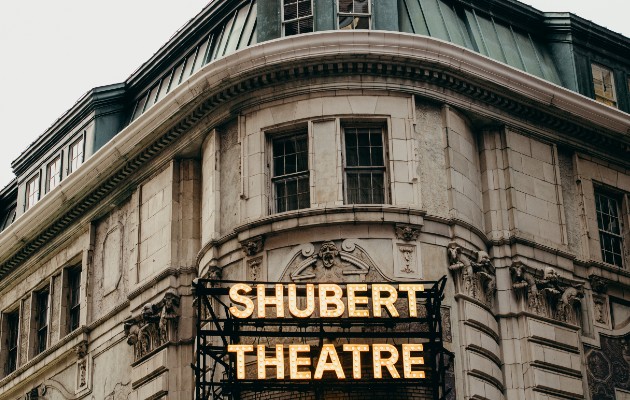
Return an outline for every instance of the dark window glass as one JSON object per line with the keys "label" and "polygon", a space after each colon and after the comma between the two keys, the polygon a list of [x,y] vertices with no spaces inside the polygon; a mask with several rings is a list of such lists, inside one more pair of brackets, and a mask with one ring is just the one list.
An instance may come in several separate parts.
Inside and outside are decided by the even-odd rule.
{"label": "dark window glass", "polygon": [[385,195],[384,174],[385,170],[383,146],[383,134],[381,128],[348,127],[344,129],[346,168],[346,195],[348,204],[381,204],[385,202]]}
{"label": "dark window glass", "polygon": [[622,241],[618,201],[613,197],[596,191],[595,196],[597,218],[600,240],[600,245],[602,253],[602,258],[604,262],[618,266],[623,268],[623,260]]}
{"label": "dark window glass", "polygon": [[68,270],[68,310],[69,314],[68,323],[69,332],[71,332],[78,328],[80,323],[80,289],[81,271],[81,267],[79,266]]}
{"label": "dark window glass", "polygon": [[304,33],[313,32],[313,23],[312,0],[284,0],[283,5],[283,13],[284,35],[287,36]]}
{"label": "dark window glass", "polygon": [[7,331],[6,336],[7,350],[8,350],[5,368],[5,373],[7,375],[16,370],[17,366],[18,345],[19,323],[19,315],[18,311],[16,311],[5,315],[6,321],[6,327]]}
{"label": "dark window glass", "polygon": [[49,298],[49,293],[47,289],[40,291],[36,293],[36,325],[37,329],[36,348],[36,354],[43,352],[47,347],[48,330]]}
{"label": "dark window glass", "polygon": [[308,165],[308,141],[306,133],[279,138],[273,140],[273,180],[275,189],[276,207],[276,212],[281,212],[310,207],[310,189]]}

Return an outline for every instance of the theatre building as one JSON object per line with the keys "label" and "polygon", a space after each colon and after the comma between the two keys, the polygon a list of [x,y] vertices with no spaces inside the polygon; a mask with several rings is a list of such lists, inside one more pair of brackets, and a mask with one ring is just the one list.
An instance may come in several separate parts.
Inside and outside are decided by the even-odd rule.
{"label": "theatre building", "polygon": [[91,89],[12,163],[16,178],[0,192],[0,399],[96,400],[197,399],[507,399],[630,399],[630,40],[571,13],[545,13],[513,0],[213,0],[124,82]]}

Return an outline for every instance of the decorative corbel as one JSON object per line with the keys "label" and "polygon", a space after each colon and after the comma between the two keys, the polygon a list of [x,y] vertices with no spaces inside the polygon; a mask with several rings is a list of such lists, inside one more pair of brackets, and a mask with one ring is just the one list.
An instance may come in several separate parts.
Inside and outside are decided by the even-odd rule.
{"label": "decorative corbel", "polygon": [[77,344],[74,349],[76,354],[79,359],[85,358],[88,352],[88,342],[84,340]]}
{"label": "decorative corbel", "polygon": [[589,277],[589,281],[592,289],[594,293],[604,294],[607,292],[609,281],[603,278],[596,275],[590,275]]}
{"label": "decorative corbel", "polygon": [[246,255],[250,257],[255,255],[263,250],[264,244],[264,235],[260,235],[248,239],[241,242],[242,248]]}
{"label": "decorative corbel", "polygon": [[416,241],[421,233],[421,228],[416,226],[400,224],[395,224],[395,232],[397,239],[407,241]]}

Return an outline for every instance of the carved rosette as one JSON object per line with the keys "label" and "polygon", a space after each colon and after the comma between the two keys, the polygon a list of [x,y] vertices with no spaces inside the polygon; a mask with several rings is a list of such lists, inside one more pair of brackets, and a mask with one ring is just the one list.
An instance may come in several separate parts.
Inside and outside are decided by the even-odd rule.
{"label": "carved rosette", "polygon": [[254,256],[262,251],[264,247],[264,236],[260,235],[261,236],[256,236],[243,241],[241,243],[242,248],[245,254],[249,257]]}
{"label": "carved rosette", "polygon": [[461,248],[457,243],[453,242],[448,245],[447,252],[449,264],[448,270],[453,274],[458,292],[471,297],[485,304],[490,307],[492,307],[496,290],[496,274],[495,269],[491,262],[488,254],[484,251],[471,252]]}
{"label": "carved rosette", "polygon": [[510,268],[513,289],[517,295],[525,300],[525,309],[529,312],[541,316],[572,324],[578,324],[579,305],[584,297],[584,288],[582,284],[562,281],[553,267],[547,267],[543,270],[530,270],[522,262],[515,262]]}
{"label": "carved rosette", "polygon": [[155,304],[149,303],[145,304],[142,309],[140,315],[126,319],[124,323],[125,334],[127,338],[127,343],[134,347],[134,359],[138,360],[163,345],[175,339],[177,335],[177,328],[179,317],[179,309],[180,297],[174,289],[169,289],[161,300]]}

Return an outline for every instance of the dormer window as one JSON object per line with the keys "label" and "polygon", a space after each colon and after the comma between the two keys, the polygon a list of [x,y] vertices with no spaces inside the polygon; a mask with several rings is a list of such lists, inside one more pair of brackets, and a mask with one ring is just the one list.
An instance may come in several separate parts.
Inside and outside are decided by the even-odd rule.
{"label": "dormer window", "polygon": [[368,0],[338,0],[338,28],[342,30],[357,29],[370,29],[370,5]]}
{"label": "dormer window", "polygon": [[80,166],[81,166],[84,160],[84,141],[83,136],[81,138],[70,145],[68,157],[68,174],[73,172]]}
{"label": "dormer window", "polygon": [[37,174],[27,182],[26,187],[26,193],[25,210],[27,210],[34,206],[39,200],[40,196],[40,178],[39,174]]}
{"label": "dormer window", "polygon": [[52,190],[60,184],[61,178],[61,157],[57,156],[47,165],[46,170],[46,193]]}
{"label": "dormer window", "polygon": [[615,89],[614,76],[613,71],[600,65],[592,64],[593,86],[594,88],[595,100],[599,102],[613,107],[617,107],[617,101]]}
{"label": "dormer window", "polygon": [[283,0],[283,16],[284,36],[288,36],[305,33],[313,32],[313,9],[312,0]]}

